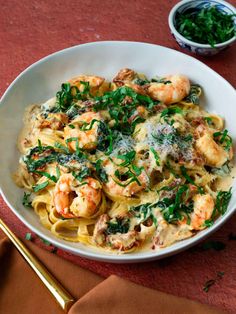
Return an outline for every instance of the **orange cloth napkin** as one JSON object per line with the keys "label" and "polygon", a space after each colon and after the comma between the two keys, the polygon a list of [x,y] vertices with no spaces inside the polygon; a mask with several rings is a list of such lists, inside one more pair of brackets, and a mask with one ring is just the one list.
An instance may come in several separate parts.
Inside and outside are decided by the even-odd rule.
{"label": "orange cloth napkin", "polygon": [[[180,298],[141,286],[135,284],[113,275],[105,279],[87,270],[85,270],[53,254],[40,249],[32,243],[28,242],[26,244],[29,248],[44,264],[48,269],[78,301],[70,309],[69,314],[110,314],[127,313],[131,314],[146,313],[182,314],[187,313],[215,314],[224,312],[184,298]],[[10,242],[9,239],[0,238],[0,313],[9,314],[35,314],[39,313],[46,314],[50,313],[57,314],[63,313],[50,294],[38,278]]]}

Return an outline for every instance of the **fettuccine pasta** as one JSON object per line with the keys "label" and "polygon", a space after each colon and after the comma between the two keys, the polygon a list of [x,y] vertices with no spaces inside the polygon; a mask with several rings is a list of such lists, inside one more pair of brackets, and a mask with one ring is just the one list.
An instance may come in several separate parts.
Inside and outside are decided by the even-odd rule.
{"label": "fettuccine pasta", "polygon": [[226,212],[231,195],[230,185],[225,189],[218,188],[225,178],[230,178],[233,157],[232,140],[224,126],[224,121],[219,115],[209,113],[199,106],[202,90],[200,86],[192,84],[186,76],[177,74],[150,79],[130,69],[121,69],[111,83],[101,77],[82,75],[63,83],[56,96],[40,105],[34,104],[27,108],[24,119],[24,127],[19,137],[18,146],[21,153],[18,170],[15,176],[15,183],[31,193],[24,193],[23,204],[27,207],[32,207],[43,225],[57,237],[70,241],[82,243],[113,252],[129,252],[146,248],[153,250],[164,248],[178,241],[191,237],[198,231],[211,226],[216,218]]}

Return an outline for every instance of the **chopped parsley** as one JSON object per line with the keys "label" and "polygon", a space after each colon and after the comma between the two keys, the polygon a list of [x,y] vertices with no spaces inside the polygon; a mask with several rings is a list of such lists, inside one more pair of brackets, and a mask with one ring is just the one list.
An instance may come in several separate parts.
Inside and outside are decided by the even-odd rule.
{"label": "chopped parsley", "polygon": [[30,233],[26,233],[25,235],[25,239],[29,241],[33,240],[32,239],[32,234]]}
{"label": "chopped parsley", "polygon": [[201,87],[198,85],[191,85],[189,94],[188,95],[184,100],[185,102],[192,103],[196,105],[199,105],[199,103],[201,92]]}
{"label": "chopped parsley", "polygon": [[105,170],[102,166],[102,160],[100,159],[95,163],[95,167],[97,175],[100,181],[106,183],[108,180],[108,176]]}
{"label": "chopped parsley", "polygon": [[43,189],[49,185],[49,181],[46,181],[40,184],[36,184],[38,185],[33,186],[33,190],[34,192],[38,192]]}
{"label": "chopped parsley", "polygon": [[71,86],[70,83],[63,83],[61,86],[61,90],[56,93],[56,106],[55,110],[58,111],[65,112],[75,105],[75,103],[79,100],[86,99],[87,96],[88,98],[89,92],[89,83],[87,82],[80,81],[80,83],[84,85],[84,91],[80,92],[77,86]]}
{"label": "chopped parsley", "polygon": [[164,79],[166,78],[153,78],[152,77],[151,82],[161,83],[166,85],[167,84],[171,84],[171,81],[169,80]]}
{"label": "chopped parsley", "polygon": [[72,170],[72,174],[75,178],[77,180],[81,182],[84,181],[82,180],[90,176],[91,176],[91,169],[85,166],[81,168],[81,170],[77,172],[73,171]]}
{"label": "chopped parsley", "polygon": [[228,206],[229,203],[232,195],[232,189],[231,187],[229,191],[219,191],[217,194],[215,205],[215,206],[212,217],[213,217],[213,219],[217,212],[218,213],[221,215],[224,215],[227,210]]}
{"label": "chopped parsley", "polygon": [[207,280],[204,285],[203,290],[203,291],[208,292],[211,287],[212,286],[218,281],[223,278],[224,274],[224,272],[219,271],[214,279]]}
{"label": "chopped parsley", "polygon": [[107,222],[108,227],[105,231],[107,235],[115,234],[119,233],[123,234],[129,232],[130,222],[128,218],[116,217]]}
{"label": "chopped parsley", "polygon": [[138,121],[130,118],[134,115],[138,106],[144,106],[147,110],[152,111],[155,104],[158,104],[158,101],[154,102],[149,96],[136,93],[131,87],[123,86],[118,88],[114,91],[107,92],[102,96],[95,97],[96,102],[94,105],[94,111],[107,110],[109,112],[111,119],[115,121],[115,126],[114,124],[113,129],[120,131],[122,134],[131,135],[134,131],[136,124],[144,121],[143,117],[138,117]]}
{"label": "chopped parsley", "polygon": [[150,151],[153,153],[156,163],[157,166],[160,166],[160,158],[158,154],[152,146],[150,149]]}
{"label": "chopped parsley", "polygon": [[226,129],[222,132],[217,132],[213,133],[213,136],[214,138],[218,143],[223,144],[224,149],[227,151],[229,151],[232,145],[232,139],[228,134],[228,130]]}
{"label": "chopped parsley", "polygon": [[50,242],[40,237],[40,239],[46,246],[50,246],[52,244]]}
{"label": "chopped parsley", "polygon": [[32,202],[30,200],[31,193],[28,193],[24,192],[24,195],[22,201],[23,206],[30,208],[32,208]]}
{"label": "chopped parsley", "polygon": [[52,175],[51,175],[48,173],[43,171],[39,171],[38,170],[34,171],[34,173],[47,177],[47,178],[55,183],[57,182],[58,178],[56,176]]}
{"label": "chopped parsley", "polygon": [[140,219],[140,222],[138,223],[142,223],[144,222],[150,218],[156,226],[157,224],[157,220],[153,213],[152,209],[156,207],[157,204],[155,202],[154,204],[150,203],[146,203],[136,206],[134,206],[130,207],[129,212],[134,214],[134,216]]}
{"label": "chopped parsley", "polygon": [[204,44],[209,44],[214,48],[216,44],[224,42],[232,38],[235,34],[235,29],[233,17],[236,15],[234,14],[228,14],[220,10],[215,6],[210,7],[206,8],[192,10],[192,9],[187,10],[183,13],[176,13],[176,28],[181,35],[190,40],[197,43]]}
{"label": "chopped parsley", "polygon": [[[163,118],[166,123],[169,123],[169,118],[171,115],[178,114],[183,114],[183,110],[180,108],[176,106],[171,106],[173,107],[169,107],[165,109],[161,112],[161,116],[159,117]],[[172,121],[171,124],[173,124]]]}
{"label": "chopped parsley", "polygon": [[188,183],[190,183],[197,187],[200,194],[203,194],[204,192],[203,187],[197,186],[193,179],[188,175],[187,170],[183,165],[180,167],[181,173]]}

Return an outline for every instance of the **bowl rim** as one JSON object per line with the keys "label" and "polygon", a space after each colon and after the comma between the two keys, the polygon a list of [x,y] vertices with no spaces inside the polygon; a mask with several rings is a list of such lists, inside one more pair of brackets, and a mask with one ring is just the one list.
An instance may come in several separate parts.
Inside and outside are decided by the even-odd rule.
{"label": "bowl rim", "polygon": [[[173,6],[170,12],[168,17],[168,21],[169,27],[172,33],[184,42],[192,46],[198,47],[199,48],[203,48],[211,50],[224,47],[231,44],[232,43],[236,40],[236,35],[235,35],[230,39],[224,42],[216,44],[214,48],[209,44],[203,44],[189,40],[178,32],[174,24],[175,16],[176,13],[178,9],[187,3],[192,2],[200,2],[201,0],[183,0],[179,2],[174,6]],[[224,6],[229,8],[236,13],[236,10],[233,5],[223,0],[214,0],[214,2],[218,2],[220,4],[224,5]]]}
{"label": "bowl rim", "polygon": [[[220,228],[236,211],[236,206],[230,211],[228,211],[222,216],[217,219],[214,225],[197,233],[196,235],[182,241],[177,242],[170,246],[154,252],[146,251],[141,255],[137,254],[132,256],[129,254],[114,254],[104,251],[101,252],[93,250],[87,251],[82,248],[74,247],[69,245],[70,242],[66,241],[61,242],[62,239],[50,236],[41,231],[35,226],[32,225],[30,221],[26,220],[17,209],[17,207],[13,206],[8,200],[3,191],[2,183],[0,180],[0,194],[7,205],[19,220],[32,231],[40,237],[48,241],[57,247],[68,252],[85,258],[102,262],[117,263],[134,263],[147,262],[160,259],[174,255],[191,247],[197,244],[205,239]],[[225,79],[221,75],[199,60],[182,52],[178,51],[174,49],[147,42],[129,41],[99,41],[95,42],[90,42],[72,46],[52,53],[42,58],[25,68],[11,83],[7,88],[0,99],[0,105],[17,82],[23,76],[30,70],[40,65],[40,64],[50,60],[56,56],[66,53],[68,51],[76,50],[83,47],[88,47],[92,48],[98,45],[102,45],[107,46],[116,44],[125,45],[144,45],[161,48],[179,55],[183,55],[189,59],[202,66],[224,82],[230,88],[234,91],[234,87]],[[174,244],[179,244],[179,246],[173,249]]]}

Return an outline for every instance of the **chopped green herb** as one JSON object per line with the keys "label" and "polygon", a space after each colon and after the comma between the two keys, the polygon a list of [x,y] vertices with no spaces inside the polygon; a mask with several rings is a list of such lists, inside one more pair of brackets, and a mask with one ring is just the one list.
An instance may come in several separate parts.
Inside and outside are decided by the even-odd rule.
{"label": "chopped green herb", "polygon": [[71,86],[70,83],[63,83],[61,86],[61,90],[56,93],[57,105],[55,109],[57,111],[67,112],[69,111],[71,107],[75,107],[75,102],[82,99],[86,99],[89,95],[89,82],[81,82],[83,81],[79,82],[84,85],[84,89],[81,93],[78,88],[79,87],[73,86]]}
{"label": "chopped green herb", "polygon": [[200,194],[203,194],[204,192],[203,188],[199,186],[197,186],[193,179],[188,175],[187,170],[183,165],[180,168],[182,174],[187,181],[188,182],[192,184],[197,187]]}
{"label": "chopped green herb", "polygon": [[82,92],[80,93],[84,95],[89,94],[90,90],[90,87],[89,82],[81,81],[80,82],[83,86],[84,84],[84,88]]}
{"label": "chopped green herb", "polygon": [[150,81],[146,79],[137,78],[132,82],[135,84],[142,86],[150,83]]}
{"label": "chopped green herb", "polygon": [[56,183],[58,179],[54,175],[50,175],[49,173],[42,171],[37,171],[37,169],[34,173],[47,177],[48,179]]}
{"label": "chopped green herb", "polygon": [[54,146],[56,147],[54,148],[57,148],[64,152],[64,153],[69,154],[70,152],[68,148],[68,147],[65,146],[57,142],[56,142]]}
{"label": "chopped green herb", "polygon": [[22,201],[23,206],[30,208],[32,208],[32,202],[30,200],[31,193],[28,193],[24,192],[24,195]]}
{"label": "chopped green herb", "polygon": [[232,145],[232,139],[228,134],[228,130],[226,129],[222,132],[217,132],[213,133],[213,136],[216,141],[217,141],[221,144],[223,144],[224,149],[227,151],[229,151]]}
{"label": "chopped green herb", "polygon": [[123,160],[123,162],[118,165],[120,166],[126,167],[130,165],[131,165],[131,164],[134,160],[136,153],[133,149],[132,151],[128,152],[125,154],[116,156],[116,158]]}
{"label": "chopped green herb", "polygon": [[203,291],[208,292],[211,286],[215,284],[218,281],[223,278],[224,274],[224,272],[219,271],[218,273],[217,271],[217,275],[216,278],[212,279],[209,280],[205,282],[203,289]]}
{"label": "chopped green herb", "polygon": [[235,34],[235,30],[233,17],[235,17],[235,14],[228,14],[220,10],[215,6],[211,6],[211,7],[193,10],[191,9],[187,10],[183,13],[176,13],[176,28],[181,35],[188,39],[197,43],[204,44],[209,44],[214,48],[216,44],[224,42],[232,38]]}
{"label": "chopped green herb", "polygon": [[191,85],[189,94],[184,100],[185,102],[192,103],[196,105],[199,105],[199,103],[201,92],[201,87],[198,85]]}
{"label": "chopped green herb", "polygon": [[161,119],[163,116],[165,121],[165,118],[171,115],[178,114],[176,113],[181,114],[183,113],[183,110],[180,108],[176,106],[171,106],[173,107],[169,107],[165,109],[161,112]]}
{"label": "chopped green herb", "polygon": [[38,185],[33,186],[33,191],[36,192],[37,192],[43,189],[48,186],[49,182],[50,181],[46,181],[40,184],[36,184]]}
{"label": "chopped green herb", "polygon": [[152,111],[154,107],[158,102],[154,102],[149,96],[136,93],[132,88],[126,86],[118,87],[115,91],[107,92],[102,96],[95,97],[96,102],[94,106],[94,111],[104,110],[108,110],[111,117],[115,122],[113,129],[119,131],[123,134],[127,135],[131,135],[134,131],[136,124],[145,120],[138,116],[138,120],[134,119],[130,119],[136,114],[136,108],[141,105],[145,107],[147,110]]}
{"label": "chopped green herb", "polygon": [[130,222],[128,218],[122,218],[116,217],[114,218],[108,222],[107,223],[108,227],[105,232],[106,232],[107,235],[120,233],[123,234],[128,232],[130,224]]}
{"label": "chopped green herb", "polygon": [[139,223],[143,223],[144,222],[150,218],[157,227],[157,220],[155,216],[154,215],[152,210],[157,206],[157,203],[152,203],[154,204],[149,203],[145,203],[137,206],[134,206],[130,207],[129,212],[134,214],[135,216],[136,217],[140,219]]}
{"label": "chopped green herb", "polygon": [[209,124],[207,125],[212,126],[213,125],[212,118],[210,117],[204,117],[204,120]]}
{"label": "chopped green herb", "polygon": [[160,159],[158,154],[152,146],[150,149],[150,151],[153,153],[156,163],[157,166],[160,166]]}
{"label": "chopped green herb", "polygon": [[[54,162],[56,159],[56,154],[57,154],[52,146],[37,146],[33,148],[29,151],[29,152],[24,158],[23,160],[25,163],[29,172],[33,172],[39,168],[43,167],[48,163]],[[36,158],[33,157],[36,156]]]}
{"label": "chopped green herb", "polygon": [[99,159],[99,161],[98,159],[95,165],[96,172],[98,177],[101,181],[102,182],[106,183],[108,180],[108,176],[106,172],[102,166],[102,160]]}
{"label": "chopped green herb", "polygon": [[46,246],[50,246],[52,244],[50,242],[40,237],[40,239]]}
{"label": "chopped green herb", "polygon": [[214,223],[215,222],[211,219],[208,219],[207,221],[206,219],[203,225],[203,227],[211,227]]}
{"label": "chopped green herb", "polygon": [[76,143],[76,152],[75,152],[78,157],[83,157],[84,155],[84,154],[80,148],[79,147],[79,141],[77,137],[70,137],[72,138],[67,138],[65,141],[68,146],[68,143],[75,141]]}
{"label": "chopped green herb", "polygon": [[85,166],[77,173],[73,171],[72,170],[72,174],[75,178],[77,180],[81,182],[83,181],[83,179],[88,177],[91,176],[91,169]]}
{"label": "chopped green herb", "polygon": [[89,123],[85,121],[83,123],[81,127],[80,128],[82,131],[86,131],[91,130],[93,126],[96,122],[100,123],[102,121],[95,119],[94,119]]}
{"label": "chopped green herb", "polygon": [[68,126],[72,129],[74,129],[76,127],[72,124],[68,124]]}
{"label": "chopped green herb", "polygon": [[212,217],[214,218],[217,212],[218,213],[221,215],[224,215],[227,210],[228,205],[230,201],[232,194],[231,190],[233,189],[231,187],[229,191],[219,191],[217,194],[214,211],[213,212]]}
{"label": "chopped green herb", "polygon": [[32,239],[32,234],[30,233],[26,233],[25,235],[25,239],[29,241],[33,240]]}
{"label": "chopped green herb", "polygon": [[43,147],[41,143],[40,139],[38,139],[38,148],[40,153],[43,152]]}
{"label": "chopped green herb", "polygon": [[56,176],[57,182],[59,180],[60,176],[61,175],[60,170],[58,166],[56,166]]}
{"label": "chopped green herb", "polygon": [[170,84],[173,83],[169,80],[164,79],[166,78],[153,78],[152,77],[151,82],[161,83],[166,84]]}

